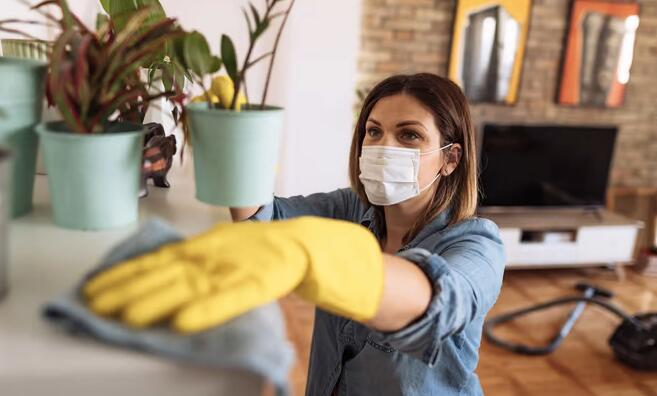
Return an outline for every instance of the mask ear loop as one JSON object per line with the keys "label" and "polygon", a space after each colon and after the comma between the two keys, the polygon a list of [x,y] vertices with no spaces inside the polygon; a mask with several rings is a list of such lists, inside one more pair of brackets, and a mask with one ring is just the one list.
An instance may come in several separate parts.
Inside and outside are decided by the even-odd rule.
{"label": "mask ear loop", "polygon": [[419,190],[420,193],[426,190],[434,184],[434,183],[443,175],[439,172],[436,176],[428,185],[424,187]]}
{"label": "mask ear loop", "polygon": [[452,146],[453,146],[454,143],[450,143],[442,147],[432,150],[424,152],[421,152],[420,155],[425,155],[441,151]]}
{"label": "mask ear loop", "polygon": [[[426,190],[432,185],[442,176],[442,172],[445,166],[445,164],[443,164],[443,165],[439,171],[434,179],[428,184],[424,187],[419,190],[420,194],[421,193]],[[440,148],[423,153],[421,154],[429,154],[434,152],[441,151],[452,146],[453,146],[454,143],[450,143]]]}

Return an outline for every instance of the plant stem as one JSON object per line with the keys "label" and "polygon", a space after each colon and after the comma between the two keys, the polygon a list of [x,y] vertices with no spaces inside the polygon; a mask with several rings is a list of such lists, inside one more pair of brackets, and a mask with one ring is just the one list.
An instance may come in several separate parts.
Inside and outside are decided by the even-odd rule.
{"label": "plant stem", "polygon": [[[250,66],[250,59],[253,52],[255,46],[256,40],[250,39],[250,43],[242,68],[238,73],[237,79],[233,82],[234,88],[234,94],[231,102],[230,109],[235,110],[236,108],[237,101],[241,86],[242,81],[247,71]],[[263,20],[268,19],[275,3],[271,3],[273,4],[268,4]]]}
{"label": "plant stem", "polygon": [[247,67],[249,68],[256,64],[262,60],[274,54],[272,53],[274,52],[269,52],[264,54],[252,61],[251,61]]}
{"label": "plant stem", "polygon": [[269,66],[263,94],[260,106],[260,110],[264,110],[265,105],[269,87],[273,68],[274,63],[277,51],[281,36],[293,6],[296,0],[291,0],[290,4],[286,12],[276,37],[274,46],[273,48]]}
{"label": "plant stem", "polygon": [[242,82],[244,89],[244,93],[247,105],[250,104],[249,96],[248,91],[247,85],[246,82],[246,78],[244,78]]}
{"label": "plant stem", "polygon": [[214,106],[213,102],[212,104],[212,99],[209,91],[204,84],[203,79],[201,76],[198,81],[195,82],[199,85],[200,85],[203,90],[203,94],[207,102],[208,108],[209,109],[211,110]]}
{"label": "plant stem", "polygon": [[246,70],[247,65],[254,47],[254,43],[255,42],[251,41],[243,65],[242,70],[238,71],[236,81],[233,82],[234,90],[233,98],[229,107],[230,109],[235,110],[239,91],[240,91],[241,87],[241,82],[244,77]]}

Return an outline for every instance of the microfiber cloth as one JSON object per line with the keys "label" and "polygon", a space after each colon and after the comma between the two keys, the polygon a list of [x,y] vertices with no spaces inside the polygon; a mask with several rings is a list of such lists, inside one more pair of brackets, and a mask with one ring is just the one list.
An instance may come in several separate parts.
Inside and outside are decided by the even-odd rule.
{"label": "microfiber cloth", "polygon": [[172,331],[165,325],[139,330],[132,329],[117,321],[100,317],[88,310],[83,301],[81,289],[87,279],[117,263],[153,250],[165,244],[180,241],[183,237],[173,228],[161,220],[151,220],[143,225],[138,232],[112,249],[99,266],[92,271],[71,291],[46,304],[43,314],[48,321],[75,335],[88,335],[104,342],[135,350],[139,350],[203,366],[244,369],[271,381],[275,386],[279,395],[289,394],[287,383],[288,374],[294,359],[294,352],[286,337],[284,318],[278,304],[274,303],[255,309],[220,326],[192,335],[181,335]]}

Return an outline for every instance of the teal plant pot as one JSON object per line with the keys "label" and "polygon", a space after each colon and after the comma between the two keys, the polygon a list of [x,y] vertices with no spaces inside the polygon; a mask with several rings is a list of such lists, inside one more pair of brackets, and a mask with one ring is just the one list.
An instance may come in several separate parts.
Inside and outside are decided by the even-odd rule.
{"label": "teal plant pot", "polygon": [[47,63],[50,51],[50,47],[48,42],[40,40],[12,39],[2,39],[0,42],[0,46],[2,49],[3,56],[8,57],[27,59],[40,60]]}
{"label": "teal plant pot", "polygon": [[9,148],[15,156],[11,172],[12,176],[12,206],[11,211],[12,217],[18,217],[31,211],[35,169],[38,141],[34,128],[40,121],[42,113],[45,90],[45,79],[47,67],[44,62],[0,57],[0,144]]}
{"label": "teal plant pot", "polygon": [[125,123],[111,125],[104,134],[78,134],[70,132],[63,122],[41,123],[36,129],[41,139],[48,176],[48,186],[53,209],[55,225],[65,228],[83,230],[99,230],[120,227],[135,223],[138,219],[138,201],[144,133],[143,126]]}
{"label": "teal plant pot", "polygon": [[0,301],[7,292],[8,286],[8,267],[9,259],[8,248],[9,226],[9,206],[10,196],[9,192],[10,184],[10,173],[11,157],[8,151],[0,147]]}
{"label": "teal plant pot", "polygon": [[187,107],[193,153],[196,187],[196,196],[200,201],[214,205],[237,207],[258,206],[272,202],[278,163],[279,150],[284,116],[283,109],[270,107],[263,110],[243,110],[239,112],[220,109],[208,109],[207,103],[195,103]]}

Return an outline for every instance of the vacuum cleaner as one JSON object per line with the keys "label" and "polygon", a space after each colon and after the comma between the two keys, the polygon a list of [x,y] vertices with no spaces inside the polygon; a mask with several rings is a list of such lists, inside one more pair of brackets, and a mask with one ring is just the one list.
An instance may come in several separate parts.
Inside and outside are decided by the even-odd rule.
{"label": "vacuum cleaner", "polygon": [[[618,326],[610,338],[609,343],[617,359],[624,364],[639,370],[657,370],[657,312],[634,315],[630,315],[609,301],[614,295],[611,291],[592,285],[584,283],[580,283],[575,286],[580,295],[558,298],[536,305],[491,317],[484,323],[484,335],[487,340],[497,346],[515,353],[526,355],[546,355],[555,351],[568,335],[588,304],[594,304],[612,313],[622,319],[622,323]],[[508,322],[531,313],[548,309],[557,306],[564,305],[577,303],[563,323],[559,331],[545,346],[531,346],[502,340],[493,334],[493,330],[497,325]]]}

